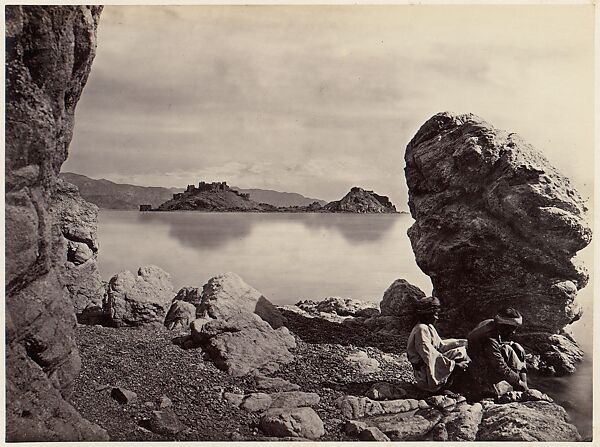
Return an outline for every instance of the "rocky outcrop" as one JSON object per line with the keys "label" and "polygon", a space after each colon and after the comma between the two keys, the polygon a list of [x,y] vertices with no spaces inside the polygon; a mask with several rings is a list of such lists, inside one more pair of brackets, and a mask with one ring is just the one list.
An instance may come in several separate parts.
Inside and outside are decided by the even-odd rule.
{"label": "rocky outcrop", "polygon": [[169,274],[156,266],[148,265],[139,268],[137,276],[128,271],[120,272],[109,281],[106,298],[103,307],[104,312],[108,320],[108,324],[115,326],[138,326],[146,324],[162,324],[169,309],[174,295],[173,288]]}
{"label": "rocky outcrop", "polygon": [[476,116],[440,113],[426,122],[407,146],[405,157],[410,209],[415,222],[408,232],[419,267],[429,276],[446,312],[440,323],[456,333],[465,333],[481,320],[492,316],[500,307],[513,306],[524,314],[523,340],[530,349],[535,347],[526,341],[526,333],[557,334],[564,326],[580,318],[581,311],[575,300],[577,291],[587,284],[588,276],[584,268],[572,262],[574,255],[591,241],[591,231],[584,219],[586,208],[583,201],[567,179],[551,166],[543,155],[514,134],[496,129]]}
{"label": "rocky outcrop", "polygon": [[370,191],[365,190],[359,187],[353,187],[341,200],[330,202],[322,208],[326,211],[334,212],[369,213],[395,213],[396,209],[387,196],[382,196]]}
{"label": "rocky outcrop", "polygon": [[[6,437],[8,441],[64,441],[107,440],[106,432],[82,418],[60,395],[68,395],[73,378],[79,373],[80,362],[73,334],[75,319],[72,302],[62,288],[60,265],[64,261],[61,229],[50,209],[58,172],[67,155],[67,150],[72,137],[75,107],[89,74],[95,52],[97,23],[102,6],[13,6],[5,9],[6,66],[5,204],[6,264],[5,281],[6,303]],[[90,252],[73,248],[73,260],[83,260]]]}
{"label": "rocky outcrop", "polygon": [[97,265],[98,244],[97,239],[97,222],[98,208],[94,205],[83,200],[78,193],[77,187],[62,180],[58,179],[52,201],[52,211],[55,219],[59,224],[63,238],[61,280],[69,292],[76,314],[81,314],[86,308],[94,306],[101,306],[105,291],[103,283]]}

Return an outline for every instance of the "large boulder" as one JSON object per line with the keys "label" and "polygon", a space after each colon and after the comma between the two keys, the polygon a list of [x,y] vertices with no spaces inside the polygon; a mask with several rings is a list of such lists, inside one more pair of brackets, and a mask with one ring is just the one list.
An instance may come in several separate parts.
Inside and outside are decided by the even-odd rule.
{"label": "large boulder", "polygon": [[277,308],[258,291],[247,284],[237,274],[229,272],[211,278],[203,287],[202,299],[197,309],[197,317],[208,317],[218,319],[224,319],[248,313],[255,313],[275,329],[285,325],[286,319]]}
{"label": "large boulder", "polygon": [[569,423],[566,411],[561,407],[552,403],[537,401],[538,402],[515,403],[500,405],[494,405],[486,409],[476,438],[481,441],[546,441],[555,442],[580,441],[580,436],[575,426]]}
{"label": "large boulder", "polygon": [[72,135],[75,107],[89,74],[96,47],[96,30],[102,6],[28,6],[10,5],[5,7],[6,80],[5,89],[5,230],[6,358],[6,440],[10,442],[108,440],[106,432],[81,417],[62,397],[69,394],[72,382],[79,372],[80,360],[74,338],[75,317],[72,303],[60,280],[64,241],[59,223],[50,209],[58,172],[67,155],[67,151]]}
{"label": "large boulder", "polygon": [[87,202],[80,197],[77,187],[59,178],[52,199],[52,211],[60,225],[63,240],[62,257],[61,281],[66,287],[77,314],[81,314],[87,307],[101,306],[105,290],[97,264],[98,245],[97,238],[97,221],[98,209],[96,205]]}
{"label": "large boulder", "polygon": [[104,311],[111,325],[118,326],[138,326],[148,324],[162,324],[174,296],[170,275],[158,267],[151,265],[139,267],[137,276],[128,271],[120,272],[109,281],[106,298],[104,304]]}
{"label": "large boulder", "polygon": [[464,334],[485,318],[491,318],[501,307],[512,306],[524,313],[524,332],[558,333],[562,328],[580,317],[581,311],[575,300],[577,291],[587,284],[588,276],[584,268],[572,262],[574,255],[591,242],[591,231],[585,220],[586,208],[583,201],[568,180],[549,164],[542,154],[513,133],[498,130],[474,115],[455,115],[440,112],[423,125],[407,146],[405,156],[410,210],[415,222],[408,232],[418,265],[429,276],[445,311],[439,324],[457,334]]}
{"label": "large boulder", "polygon": [[200,318],[191,323],[191,335],[193,340],[200,345],[211,358],[217,367],[234,376],[242,376],[252,372],[272,372],[278,369],[280,364],[292,362],[293,356],[288,350],[295,347],[295,340],[286,327],[274,329],[257,315],[253,313],[242,313],[222,319]]}

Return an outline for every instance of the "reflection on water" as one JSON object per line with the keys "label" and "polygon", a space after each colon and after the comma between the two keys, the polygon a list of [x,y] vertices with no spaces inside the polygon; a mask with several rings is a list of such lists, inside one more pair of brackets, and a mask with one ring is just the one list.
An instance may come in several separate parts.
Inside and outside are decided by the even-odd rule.
{"label": "reflection on water", "polygon": [[171,212],[153,212],[151,213],[137,213],[136,217],[139,224],[157,224],[169,225],[169,235],[185,245],[200,248],[217,248],[230,242],[248,236],[255,226],[280,222],[295,225],[300,224],[313,231],[337,232],[350,243],[370,243],[381,239],[397,222],[397,215],[367,216],[368,226],[365,225],[365,215],[349,214],[290,213],[217,213]]}
{"label": "reflection on water", "polygon": [[416,266],[406,231],[412,220],[408,215],[391,215],[260,213],[200,213],[190,212],[146,213],[102,210],[99,219],[99,236],[100,244],[99,269],[106,279],[121,270],[135,270],[139,265],[151,263],[160,266],[171,274],[175,286],[202,286],[211,276],[228,271],[234,271],[277,304],[292,303],[305,298],[322,298],[328,296],[342,296],[365,300],[379,301],[387,287],[396,279],[405,278],[426,291],[431,291],[430,280]]}
{"label": "reflection on water", "polygon": [[[100,244],[99,269],[105,280],[121,270],[135,271],[141,265],[154,263],[170,273],[176,290],[185,285],[200,287],[211,277],[232,270],[276,304],[290,304],[306,298],[319,299],[329,296],[340,296],[379,302],[388,286],[397,278],[404,278],[427,293],[431,293],[431,283],[416,265],[406,231],[413,221],[409,215],[378,215],[222,213],[205,213],[183,212],[147,213],[101,210],[99,217],[99,238]],[[585,311],[583,319],[574,325],[574,334],[588,356],[573,377],[535,379],[534,384],[565,406],[584,439],[591,436],[592,406],[592,346],[591,346],[593,277],[588,286],[578,294]],[[592,248],[582,253],[587,266],[592,270]]]}

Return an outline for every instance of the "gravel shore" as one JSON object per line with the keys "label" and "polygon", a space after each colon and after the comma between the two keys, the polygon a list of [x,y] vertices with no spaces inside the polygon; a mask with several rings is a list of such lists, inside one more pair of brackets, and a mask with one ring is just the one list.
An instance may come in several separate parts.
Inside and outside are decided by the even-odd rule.
{"label": "gravel shore", "polygon": [[[123,328],[110,328],[99,326],[78,326],[76,332],[82,363],[81,373],[74,386],[70,401],[84,417],[106,429],[112,441],[168,441],[265,440],[258,427],[259,413],[247,412],[231,404],[222,397],[225,392],[246,394],[257,391],[255,376],[232,377],[216,368],[212,362],[204,357],[201,349],[182,349],[171,341],[178,335],[161,327]],[[345,394],[362,393],[376,381],[411,382],[412,373],[404,352],[407,338],[374,336],[364,331],[321,320],[308,319],[286,312],[289,328],[296,337],[297,346],[293,351],[295,360],[271,375],[298,384],[301,391],[318,393],[321,399],[314,409],[324,423],[325,431],[322,441],[352,440],[344,433],[341,414],[334,401]],[[154,410],[159,410],[159,402],[163,396],[168,397],[178,418],[187,428],[176,435],[170,436],[156,434],[144,428],[142,421],[149,418]],[[346,358],[360,350],[379,363],[378,371],[366,373]],[[126,404],[119,404],[110,394],[112,387],[122,387],[137,394],[137,401]]]}

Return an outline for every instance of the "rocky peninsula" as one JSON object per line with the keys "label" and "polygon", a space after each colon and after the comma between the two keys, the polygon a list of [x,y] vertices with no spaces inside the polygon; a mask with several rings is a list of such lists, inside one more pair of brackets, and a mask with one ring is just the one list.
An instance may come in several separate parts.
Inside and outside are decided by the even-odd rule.
{"label": "rocky peninsula", "polygon": [[[581,437],[563,409],[546,396],[523,394],[520,402],[467,402],[460,394],[422,395],[415,389],[404,350],[408,329],[407,302],[424,293],[401,278],[390,286],[377,306],[333,299],[280,309],[232,272],[174,292],[169,274],[155,266],[141,266],[137,272],[120,272],[103,284],[97,269],[96,208],[84,202],[73,187],[57,180],[72,137],[75,108],[92,67],[101,6],[7,5],[6,10],[6,440],[10,442],[62,441],[223,440],[447,440],[576,441]],[[409,144],[406,153],[411,212],[416,222],[409,234],[420,267],[429,275],[446,310],[446,329],[463,332],[471,322],[509,304],[520,308],[528,325],[525,339],[547,373],[568,373],[577,360],[575,344],[561,329],[580,315],[574,302],[577,290],[585,286],[587,274],[571,262],[573,255],[590,241],[591,231],[583,222],[584,204],[570,185],[542,157],[514,135],[498,131],[472,115],[439,114],[426,123]],[[322,316],[335,313],[335,322]]]}

